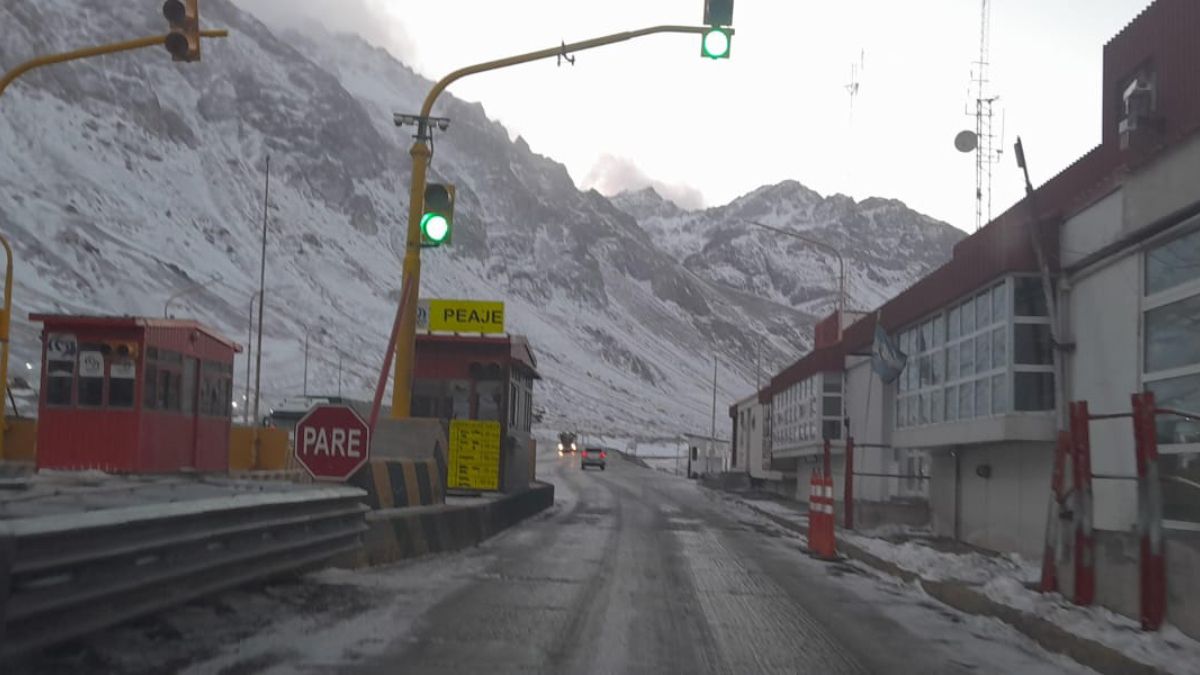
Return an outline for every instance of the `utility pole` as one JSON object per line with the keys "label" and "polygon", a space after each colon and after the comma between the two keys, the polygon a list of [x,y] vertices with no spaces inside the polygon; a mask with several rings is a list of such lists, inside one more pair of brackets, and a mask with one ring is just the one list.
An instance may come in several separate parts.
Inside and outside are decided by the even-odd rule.
{"label": "utility pole", "polygon": [[243,408],[243,420],[245,424],[249,424],[250,409],[251,403],[250,390],[251,361],[253,349],[252,344],[253,338],[254,316],[254,309],[255,303],[258,297],[258,293],[256,292],[251,294],[249,304],[248,335],[246,345],[245,390],[245,398]]}
{"label": "utility pole", "polygon": [[254,425],[258,425],[260,420],[259,413],[261,377],[263,322],[265,311],[264,297],[265,291],[265,275],[269,193],[270,155],[266,159],[266,163],[261,252],[260,271],[259,304],[255,383],[254,414]]}
{"label": "utility pole", "polygon": [[756,393],[761,390],[761,366],[762,344],[762,338],[760,337],[758,341],[758,346],[756,360]]}
{"label": "utility pole", "polygon": [[304,345],[304,359],[303,382],[303,396],[307,397],[307,383],[308,375],[309,353],[309,340],[311,329],[311,327],[306,327]]}
{"label": "utility pole", "polygon": [[711,473],[711,461],[712,457],[715,453],[715,445],[716,441],[715,430],[716,410],[717,388],[717,379],[718,357],[714,354],[714,372],[713,377],[712,400],[711,432],[709,442],[710,446],[708,456],[705,463],[706,471]]}

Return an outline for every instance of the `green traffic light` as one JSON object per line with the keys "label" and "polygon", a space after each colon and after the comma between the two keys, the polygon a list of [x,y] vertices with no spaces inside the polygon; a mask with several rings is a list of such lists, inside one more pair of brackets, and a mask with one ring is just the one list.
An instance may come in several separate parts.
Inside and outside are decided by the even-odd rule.
{"label": "green traffic light", "polygon": [[431,244],[436,245],[443,243],[449,234],[450,230],[450,226],[446,217],[439,213],[431,212],[426,214],[422,217],[421,224],[422,231],[425,237]]}
{"label": "green traffic light", "polygon": [[702,56],[709,58],[714,59],[729,58],[731,43],[731,35],[724,29],[714,27],[703,35],[702,46]]}

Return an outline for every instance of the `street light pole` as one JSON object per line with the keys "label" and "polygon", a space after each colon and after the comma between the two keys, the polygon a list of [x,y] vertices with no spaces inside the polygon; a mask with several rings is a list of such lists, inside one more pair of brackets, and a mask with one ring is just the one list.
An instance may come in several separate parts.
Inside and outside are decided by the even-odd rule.
{"label": "street light pole", "polygon": [[197,282],[169,296],[164,304],[163,319],[170,318],[169,313],[169,306],[175,300],[189,293],[206,288],[208,284],[220,281],[222,276],[218,273],[203,281]]}
{"label": "street light pole", "polygon": [[[539,60],[565,56],[571,53],[612,44],[658,33],[705,34],[712,29],[708,26],[662,25],[600,37],[473,65],[452,72],[437,82],[425,98],[420,114],[416,119],[417,127],[416,139],[410,150],[412,165],[405,255],[403,261],[403,282],[411,286],[414,297],[419,297],[420,281],[421,220],[427,168],[431,153],[428,143],[431,139],[430,118],[433,106],[439,95],[452,83],[467,76]],[[406,418],[410,415],[416,326],[417,301],[403,305],[395,349],[394,381],[391,414],[393,418]],[[724,29],[727,35],[733,36],[733,29]]]}
{"label": "street light pole", "polygon": [[263,213],[260,273],[258,327],[255,376],[254,421],[255,426],[259,424],[259,409],[260,399],[263,323],[265,311],[264,297],[265,291],[265,272],[269,195],[270,158],[269,154],[266,158],[266,169]]}
{"label": "street light pole", "polygon": [[243,410],[243,420],[244,424],[249,424],[250,406],[250,382],[253,332],[254,318],[254,309],[255,303],[258,297],[258,291],[251,294],[249,305],[248,334],[246,345],[245,390],[245,398]]}
{"label": "street light pole", "polygon": [[839,266],[838,281],[838,317],[837,330],[839,341],[842,336],[843,324],[845,320],[845,265],[843,256],[839,250],[824,242],[798,233],[792,230],[770,226],[753,220],[748,220],[753,225],[771,231],[798,239],[832,254],[837,258]]}
{"label": "street light pole", "polygon": [[[0,310],[0,390],[0,436],[0,460],[5,459],[4,448],[4,433],[7,427],[4,396],[8,391],[8,364],[12,307],[13,265],[13,253],[7,238],[0,234],[0,245],[4,249],[6,257],[6,269],[3,296],[4,305]],[[14,413],[17,413],[14,400]]]}
{"label": "street light pole", "polygon": [[711,473],[711,463],[715,450],[716,437],[715,432],[716,409],[717,391],[717,380],[718,358],[714,353],[714,367],[712,397],[712,406],[711,429],[709,444],[709,452],[706,458],[705,467],[707,473]]}
{"label": "street light pole", "polygon": [[311,326],[306,326],[304,344],[304,371],[303,380],[303,395],[307,398],[307,383],[308,375],[309,353],[309,339],[311,331]]}

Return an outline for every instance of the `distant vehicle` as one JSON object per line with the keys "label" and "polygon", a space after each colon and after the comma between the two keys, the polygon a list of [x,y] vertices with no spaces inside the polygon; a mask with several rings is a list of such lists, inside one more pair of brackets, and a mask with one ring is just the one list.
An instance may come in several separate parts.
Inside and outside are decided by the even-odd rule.
{"label": "distant vehicle", "polygon": [[576,452],[578,448],[576,434],[569,432],[561,432],[559,435],[558,451],[560,455],[563,455]]}
{"label": "distant vehicle", "polygon": [[606,470],[606,459],[607,453],[605,449],[601,447],[585,447],[581,452],[581,469],[585,471],[588,466],[597,466],[602,470]]}

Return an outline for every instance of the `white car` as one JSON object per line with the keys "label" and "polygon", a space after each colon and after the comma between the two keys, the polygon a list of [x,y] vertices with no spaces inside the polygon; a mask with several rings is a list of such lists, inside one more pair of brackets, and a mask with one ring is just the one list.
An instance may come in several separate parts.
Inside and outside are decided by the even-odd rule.
{"label": "white car", "polygon": [[581,469],[585,471],[588,466],[597,466],[602,470],[606,470],[606,459],[607,453],[605,449],[600,447],[584,447],[581,452]]}

